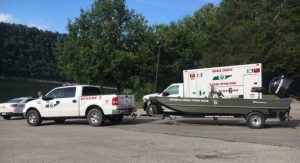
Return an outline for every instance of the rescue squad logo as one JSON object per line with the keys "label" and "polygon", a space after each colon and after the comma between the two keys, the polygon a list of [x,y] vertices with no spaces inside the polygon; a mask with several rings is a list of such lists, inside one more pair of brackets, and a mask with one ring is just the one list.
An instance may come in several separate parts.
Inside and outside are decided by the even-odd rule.
{"label": "rescue squad logo", "polygon": [[214,80],[225,80],[233,76],[231,75],[224,75],[222,74],[218,76],[214,76],[213,79]]}

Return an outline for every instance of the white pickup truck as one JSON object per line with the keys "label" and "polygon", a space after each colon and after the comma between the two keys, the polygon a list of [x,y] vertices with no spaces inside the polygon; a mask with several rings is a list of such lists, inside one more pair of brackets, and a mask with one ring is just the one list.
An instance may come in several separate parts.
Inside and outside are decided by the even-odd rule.
{"label": "white pickup truck", "polygon": [[136,111],[133,95],[102,95],[99,87],[95,86],[85,85],[77,85],[73,86],[59,87],[54,89],[41,98],[28,102],[23,110],[24,115],[27,119],[27,123],[32,126],[37,126],[41,124],[42,120],[53,120],[57,123],[63,123],[65,119],[78,118],[87,118],[88,122],[91,126],[102,126],[106,118],[112,123],[118,123],[122,121],[124,115],[129,115]]}

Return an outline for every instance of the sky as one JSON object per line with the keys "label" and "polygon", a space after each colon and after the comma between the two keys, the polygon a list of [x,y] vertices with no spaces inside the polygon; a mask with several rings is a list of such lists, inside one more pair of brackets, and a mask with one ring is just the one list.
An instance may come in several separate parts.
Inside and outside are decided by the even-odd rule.
{"label": "sky", "polygon": [[[20,24],[26,25],[32,27],[36,27],[42,30],[46,30],[63,33],[67,33],[66,24],[67,26],[68,19],[73,20],[79,16],[81,8],[85,9],[89,9],[94,0],[0,0],[0,22]],[[204,5],[208,3],[212,3],[218,6],[221,0],[127,0],[126,4],[129,9],[134,9],[138,13],[144,15],[149,24],[158,24],[162,23],[167,24],[173,21],[179,20],[187,16],[192,15],[195,11],[199,9]]]}

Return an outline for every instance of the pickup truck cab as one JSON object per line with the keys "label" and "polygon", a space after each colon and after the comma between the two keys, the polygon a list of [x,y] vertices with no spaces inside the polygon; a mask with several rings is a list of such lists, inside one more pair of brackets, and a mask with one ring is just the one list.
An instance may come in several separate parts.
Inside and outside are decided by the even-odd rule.
{"label": "pickup truck cab", "polygon": [[133,95],[118,95],[114,94],[110,95],[102,95],[99,87],[95,86],[87,85],[77,85],[73,86],[59,87],[54,89],[41,98],[26,103],[23,113],[27,120],[27,123],[32,126],[37,126],[41,124],[42,120],[53,120],[57,123],[63,123],[65,119],[78,118],[87,118],[89,124],[93,126],[102,126],[106,118],[113,123],[118,123],[122,121],[124,115],[129,115],[136,111]]}

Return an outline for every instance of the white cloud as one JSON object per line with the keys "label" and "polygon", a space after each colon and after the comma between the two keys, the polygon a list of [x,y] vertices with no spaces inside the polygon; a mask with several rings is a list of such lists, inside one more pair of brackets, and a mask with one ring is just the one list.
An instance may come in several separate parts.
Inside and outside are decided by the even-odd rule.
{"label": "white cloud", "polygon": [[5,13],[0,13],[0,22],[11,23],[13,22],[13,18],[11,14]]}
{"label": "white cloud", "polygon": [[49,30],[50,26],[49,28],[49,25],[45,25],[42,23],[38,23],[34,22],[30,23],[21,23],[17,21],[17,22],[14,20],[12,15],[8,13],[0,13],[0,22],[11,23],[23,24],[29,27],[35,27],[41,30]]}

